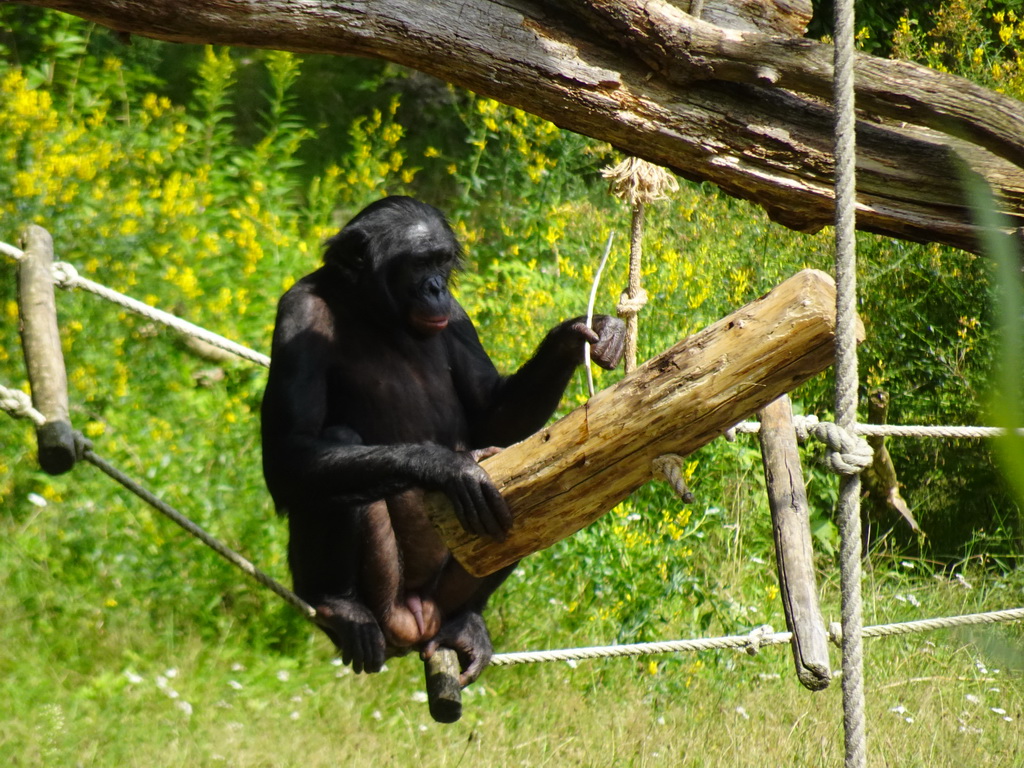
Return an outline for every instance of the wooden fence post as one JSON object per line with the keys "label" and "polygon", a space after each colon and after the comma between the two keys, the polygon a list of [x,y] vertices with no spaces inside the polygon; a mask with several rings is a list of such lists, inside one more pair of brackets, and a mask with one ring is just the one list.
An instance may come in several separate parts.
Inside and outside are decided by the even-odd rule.
{"label": "wooden fence post", "polygon": [[21,337],[34,407],[46,417],[46,422],[37,428],[38,458],[43,470],[54,475],[66,472],[73,467],[76,459],[73,434],[69,414],[66,373],[59,334],[51,268],[53,261],[53,240],[46,230],[36,225],[29,225],[20,238],[25,256],[19,261],[18,284],[18,300],[21,319]]}
{"label": "wooden fence post", "polygon": [[788,628],[792,633],[792,647],[797,675],[801,683],[810,690],[821,690],[828,686],[831,680],[827,638],[820,608],[814,570],[808,507],[793,422],[791,405],[788,396],[782,396],[759,412],[761,445],[766,483],[773,525],[780,590]]}

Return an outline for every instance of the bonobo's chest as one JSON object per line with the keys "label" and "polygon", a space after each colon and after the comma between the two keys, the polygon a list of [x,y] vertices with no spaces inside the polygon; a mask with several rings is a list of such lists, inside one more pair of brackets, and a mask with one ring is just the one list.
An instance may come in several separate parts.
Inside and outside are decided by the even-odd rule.
{"label": "bonobo's chest", "polygon": [[446,346],[440,337],[424,339],[408,338],[394,339],[367,332],[360,338],[348,337],[340,340],[329,371],[329,422],[345,424],[356,430],[366,444],[387,444],[403,442],[434,442],[455,449],[466,448],[467,429],[465,413],[455,390]]}

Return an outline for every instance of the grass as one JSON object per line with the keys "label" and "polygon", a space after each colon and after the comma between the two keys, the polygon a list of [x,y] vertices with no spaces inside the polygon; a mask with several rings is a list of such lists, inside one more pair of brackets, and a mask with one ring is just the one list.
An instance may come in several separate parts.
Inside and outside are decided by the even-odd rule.
{"label": "grass", "polygon": [[[826,692],[810,693],[797,684],[787,647],[767,648],[754,658],[734,651],[494,668],[464,694],[464,719],[449,727],[432,723],[422,696],[422,665],[413,657],[393,660],[381,676],[355,676],[333,659],[326,641],[299,624],[288,652],[269,651],[246,640],[252,627],[205,638],[187,618],[191,605],[147,621],[145,608],[126,602],[113,608],[61,602],[54,592],[40,606],[8,589],[3,592],[0,667],[0,759],[12,766],[325,766],[375,764],[390,766],[839,766],[843,758],[842,697],[838,678]],[[1024,764],[1024,657],[1019,626],[996,626],[865,641],[869,766],[1004,766]],[[879,557],[866,575],[866,624],[1011,607],[1024,603],[1024,581],[1018,571],[1005,576],[979,570],[961,579],[928,573],[922,564]],[[491,617],[499,650],[517,650],[535,642],[544,647],[582,645],[614,629],[591,622],[578,632],[568,627],[564,606],[537,606],[520,582],[498,600]],[[753,566],[770,573],[771,563],[752,566],[738,557],[725,563],[722,583],[734,582],[729,599],[746,604],[750,622],[784,626],[779,604],[742,574]],[[21,583],[13,571],[44,580],[44,565],[8,549],[3,558],[5,584]],[[822,587],[826,620],[837,619],[835,574],[826,574]],[[692,627],[679,623],[658,630],[665,639],[699,635]]]}

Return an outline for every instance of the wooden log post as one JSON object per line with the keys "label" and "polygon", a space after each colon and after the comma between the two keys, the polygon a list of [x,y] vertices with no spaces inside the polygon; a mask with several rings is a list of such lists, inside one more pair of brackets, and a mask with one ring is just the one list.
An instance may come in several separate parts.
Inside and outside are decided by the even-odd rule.
{"label": "wooden log post", "polygon": [[814,571],[809,514],[789,397],[784,395],[759,411],[761,445],[767,490],[772,518],[781,595],[788,628],[792,634],[791,642],[798,679],[809,690],[825,689],[831,680],[827,638],[818,600],[818,594]]}
{"label": "wooden log post", "polygon": [[433,719],[440,723],[453,723],[461,719],[462,711],[460,676],[460,666],[456,650],[442,647],[437,649],[431,657],[424,661],[425,676],[429,710]]}
{"label": "wooden log post", "polygon": [[19,262],[18,285],[18,300],[21,319],[21,338],[34,407],[46,417],[46,422],[37,428],[38,459],[43,470],[54,475],[66,472],[75,464],[75,448],[69,413],[66,372],[61,348],[51,270],[53,259],[53,240],[46,230],[36,225],[29,225],[21,237],[24,256]]}
{"label": "wooden log post", "polygon": [[504,542],[465,533],[443,494],[428,494],[428,508],[432,521],[458,561],[473,575],[484,576],[581,530],[653,477],[652,460],[666,453],[690,454],[754,412],[828,367],[834,359],[835,286],[831,276],[816,270],[804,270],[763,296],[642,365],[636,371],[563,418],[482,463],[509,505],[515,521]]}

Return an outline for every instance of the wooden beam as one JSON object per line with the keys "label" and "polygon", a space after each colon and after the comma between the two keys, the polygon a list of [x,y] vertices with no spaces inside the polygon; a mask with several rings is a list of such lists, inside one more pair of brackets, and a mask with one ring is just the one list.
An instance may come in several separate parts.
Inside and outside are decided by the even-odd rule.
{"label": "wooden beam", "polygon": [[470,535],[461,528],[443,494],[428,494],[430,518],[458,560],[472,574],[482,577],[571,535],[604,514],[653,476],[652,460],[666,453],[690,454],[770,402],[827,368],[834,358],[835,285],[830,275],[806,269],[765,295],[645,363],[633,373],[555,423],[482,463],[511,508],[514,523],[505,542]]}
{"label": "wooden beam", "polygon": [[825,689],[831,680],[827,638],[820,608],[814,570],[809,514],[789,397],[784,395],[759,412],[761,445],[774,534],[780,589],[787,625],[793,636],[791,642],[798,679],[809,690]]}
{"label": "wooden beam", "polygon": [[54,475],[66,472],[75,465],[74,440],[70,423],[66,375],[58,327],[52,276],[53,248],[52,238],[46,230],[36,225],[29,225],[21,235],[24,257],[19,261],[18,284],[18,300],[21,319],[21,337],[34,407],[46,417],[46,422],[37,428],[38,458],[43,470]]}

